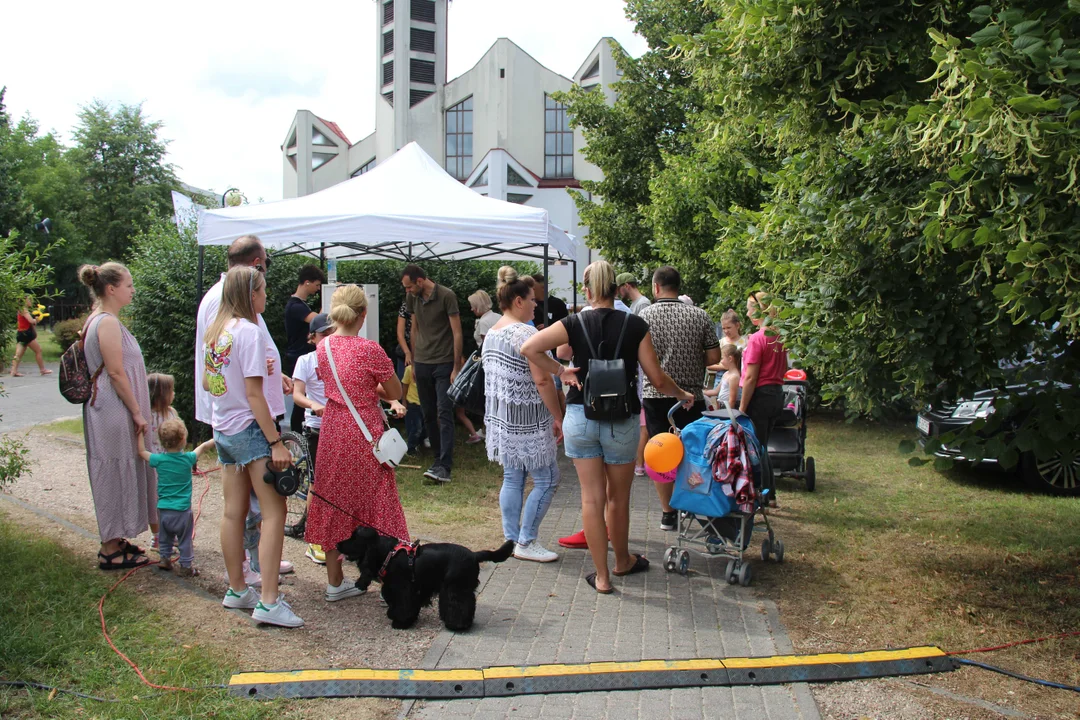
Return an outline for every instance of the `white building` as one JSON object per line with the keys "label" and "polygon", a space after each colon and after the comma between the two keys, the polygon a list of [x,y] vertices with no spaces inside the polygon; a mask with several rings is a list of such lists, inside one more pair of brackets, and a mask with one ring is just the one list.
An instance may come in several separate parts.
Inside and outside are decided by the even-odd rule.
{"label": "white building", "polygon": [[[499,38],[474,67],[456,79],[446,80],[447,14],[448,0],[375,0],[377,34],[375,68],[377,93],[375,131],[353,144],[337,124],[304,109],[297,112],[282,145],[285,199],[310,194],[365,172],[413,140],[453,175],[484,196],[547,208],[552,221],[580,239],[587,230],[580,226],[576,206],[566,188],[580,188],[580,180],[601,180],[602,172],[582,158],[584,142],[581,132],[570,129],[564,107],[549,96],[577,85],[603,92],[609,104],[616,96],[610,86],[621,73],[615,65],[610,38],[602,38],[584,60],[571,80],[548,69],[507,38]],[[549,271],[553,290],[569,302],[572,268],[553,266]],[[578,260],[580,273],[596,254],[582,244]]]}

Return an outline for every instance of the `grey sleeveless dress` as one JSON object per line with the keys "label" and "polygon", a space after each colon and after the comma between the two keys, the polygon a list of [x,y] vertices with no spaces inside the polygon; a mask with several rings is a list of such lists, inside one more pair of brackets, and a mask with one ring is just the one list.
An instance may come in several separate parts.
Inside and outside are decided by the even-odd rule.
{"label": "grey sleeveless dress", "polygon": [[[120,538],[132,538],[145,531],[151,522],[157,523],[157,502],[156,473],[137,454],[137,441],[131,415],[114,388],[107,371],[103,370],[96,382],[97,395],[92,407],[89,402],[83,406],[84,433],[88,471],[99,532],[102,542]],[[123,366],[144,418],[149,423],[151,412],[145,366],[139,343],[121,322]],[[97,332],[102,313],[89,320],[84,349],[88,368],[91,374],[102,364],[102,356]]]}

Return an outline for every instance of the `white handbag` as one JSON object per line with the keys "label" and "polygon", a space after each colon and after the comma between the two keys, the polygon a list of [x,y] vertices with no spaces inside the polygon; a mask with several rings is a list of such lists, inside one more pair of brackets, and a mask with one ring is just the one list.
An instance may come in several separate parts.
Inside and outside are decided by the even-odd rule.
{"label": "white handbag", "polygon": [[326,352],[332,373],[338,389],[359,428],[370,445],[376,459],[383,465],[391,469],[396,468],[407,451],[407,444],[397,430],[386,425],[383,433],[378,441],[374,441],[371,434],[347,394],[340,380],[332,354],[330,338],[325,339],[326,347]]}

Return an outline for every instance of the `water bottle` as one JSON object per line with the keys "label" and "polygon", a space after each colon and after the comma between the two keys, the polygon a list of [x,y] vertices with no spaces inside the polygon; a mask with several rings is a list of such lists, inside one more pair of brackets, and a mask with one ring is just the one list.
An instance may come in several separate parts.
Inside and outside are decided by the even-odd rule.
{"label": "water bottle", "polygon": [[337,281],[337,262],[336,258],[329,258],[327,261],[327,281],[329,284],[336,285]]}

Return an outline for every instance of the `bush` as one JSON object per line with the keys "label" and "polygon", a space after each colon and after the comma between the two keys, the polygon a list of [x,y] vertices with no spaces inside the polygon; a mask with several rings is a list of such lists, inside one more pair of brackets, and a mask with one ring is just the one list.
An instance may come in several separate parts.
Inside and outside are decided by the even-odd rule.
{"label": "bush", "polygon": [[69,347],[77,341],[86,317],[74,318],[56,323],[53,327],[53,333],[62,352],[66,351]]}

